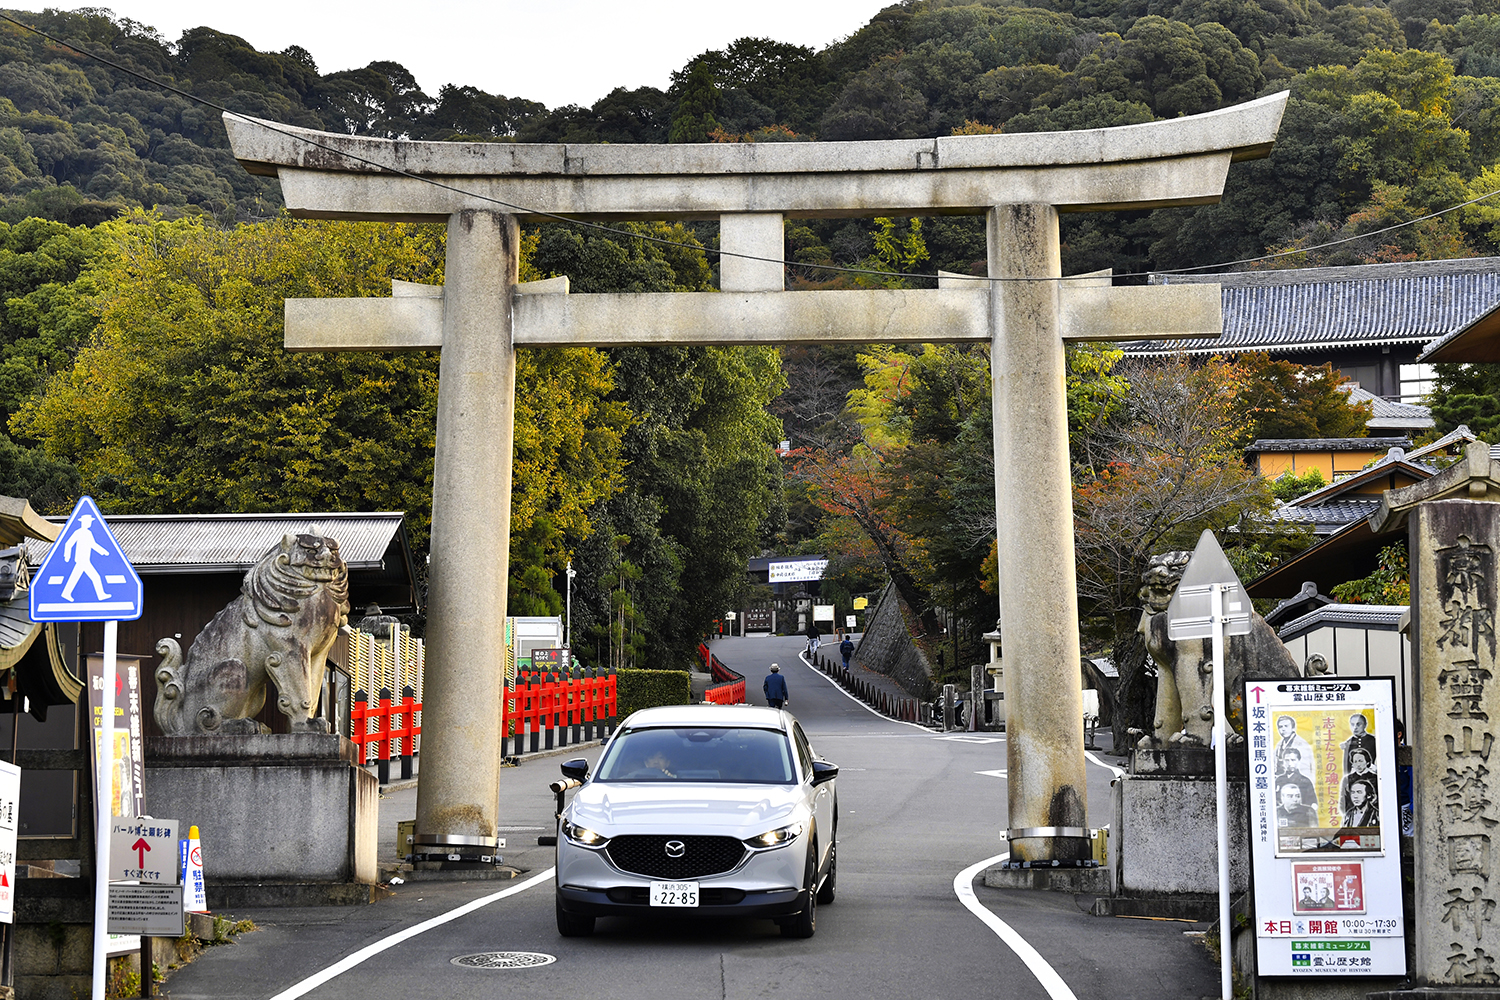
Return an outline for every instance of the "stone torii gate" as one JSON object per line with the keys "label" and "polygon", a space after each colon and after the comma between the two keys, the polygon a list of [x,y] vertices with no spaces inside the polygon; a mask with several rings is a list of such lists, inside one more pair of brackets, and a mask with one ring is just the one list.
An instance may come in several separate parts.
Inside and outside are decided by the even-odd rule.
{"label": "stone torii gate", "polygon": [[[1288,97],[1284,93],[1208,114],[1155,123],[1086,131],[865,142],[719,145],[593,145],[407,142],[317,132],[225,115],[233,153],[251,173],[279,177],[288,210],[300,218],[447,222],[445,285],[395,284],[392,298],[287,300],[286,345],[290,350],[441,350],[432,522],[423,760],[414,841],[466,856],[492,853],[497,834],[503,618],[506,608],[516,348],[520,347],[823,342],[985,342],[991,347],[1001,604],[1007,663],[1009,823],[1016,860],[1088,858],[1070,469],[1064,381],[1064,341],[1216,336],[1223,330],[1218,285],[1108,286],[1108,278],[1061,279],[1058,213],[1206,204],[1220,199],[1230,162],[1268,155]],[[936,290],[784,291],[784,217],[855,217],[985,213],[990,280],[945,278]],[[547,221],[543,213],[583,220],[719,220],[722,252],[720,293],[566,295],[566,279],[517,284],[519,224]]]}

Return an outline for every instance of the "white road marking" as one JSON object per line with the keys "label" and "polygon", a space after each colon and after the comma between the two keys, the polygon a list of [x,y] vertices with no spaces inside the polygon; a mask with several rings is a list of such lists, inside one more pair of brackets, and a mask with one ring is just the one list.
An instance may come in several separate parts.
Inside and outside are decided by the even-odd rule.
{"label": "white road marking", "polygon": [[1121,768],[1107,763],[1101,760],[1090,751],[1085,750],[1084,753],[1086,759],[1099,766],[1110,770],[1116,778],[1125,776],[1126,772]]}
{"label": "white road marking", "polygon": [[909,726],[930,733],[930,728],[915,723],[890,718],[885,716],[844,689],[831,677],[812,665],[805,651],[798,654],[799,658],[813,673],[826,681],[837,691],[876,717],[884,721]]}
{"label": "white road marking", "polygon": [[[1020,958],[1053,1000],[1077,1000],[1076,996],[1049,963],[1017,932],[980,902],[973,890],[973,880],[980,872],[1007,859],[1009,851],[971,865],[956,876],[953,885],[956,896],[965,907],[989,927]],[[1084,756],[1095,765],[1111,770],[1117,777],[1124,774],[1123,770],[1103,762],[1088,750]],[[1008,777],[1005,769],[975,772],[994,777]]]}
{"label": "white road marking", "polygon": [[395,933],[353,953],[331,966],[271,998],[271,1000],[295,1000],[371,958],[396,945],[497,901],[519,893],[553,878],[555,869],[550,867],[521,883],[481,898]]}
{"label": "white road marking", "polygon": [[983,737],[967,735],[949,735],[947,736],[937,736],[932,738],[939,740],[972,744],[990,744],[1004,741],[998,737]]}
{"label": "white road marking", "polygon": [[981,871],[998,864],[1009,857],[1009,851],[973,864],[959,873],[954,879],[953,888],[960,902],[993,931],[1024,963],[1052,1000],[1077,1000],[1076,996],[1056,971],[1018,932],[978,901],[973,888],[973,880]]}

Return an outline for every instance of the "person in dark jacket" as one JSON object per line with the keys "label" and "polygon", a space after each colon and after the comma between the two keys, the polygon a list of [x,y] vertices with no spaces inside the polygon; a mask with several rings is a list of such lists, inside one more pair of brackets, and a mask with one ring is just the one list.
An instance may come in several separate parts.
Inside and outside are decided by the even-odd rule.
{"label": "person in dark jacket", "polygon": [[815,623],[809,623],[804,633],[808,640],[808,654],[814,658],[817,654],[820,643],[820,633]]}
{"label": "person in dark jacket", "polygon": [[839,646],[839,650],[842,657],[843,667],[847,670],[849,667],[851,658],[855,649],[855,646],[851,639],[846,634]]}
{"label": "person in dark jacket", "polygon": [[774,663],[770,665],[770,673],[765,679],[763,687],[768,706],[777,709],[784,708],[788,700],[788,688],[784,677],[780,674],[778,665]]}

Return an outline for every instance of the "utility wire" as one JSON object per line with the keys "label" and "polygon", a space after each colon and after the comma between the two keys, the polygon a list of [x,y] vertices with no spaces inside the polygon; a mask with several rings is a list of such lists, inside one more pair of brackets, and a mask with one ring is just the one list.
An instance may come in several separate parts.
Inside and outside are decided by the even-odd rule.
{"label": "utility wire", "polygon": [[[76,53],[163,90],[293,140],[388,173],[531,216],[538,216],[616,237],[675,247],[685,244],[511,203],[339,149],[260,119],[250,117],[94,53],[0,11],[0,21],[8,22]],[[1383,228],[1306,247],[1218,263],[1152,271],[1112,274],[1113,278],[1133,278],[1192,273],[1263,262],[1308,253],[1374,237],[1457,211],[1499,195],[1500,188],[1456,205]],[[783,259],[706,248],[704,253],[806,269],[883,278],[934,279],[936,275],[916,272],[887,271],[813,263],[789,262]],[[1069,280],[1079,276],[999,277],[967,275],[945,275],[946,279],[989,283]]]}

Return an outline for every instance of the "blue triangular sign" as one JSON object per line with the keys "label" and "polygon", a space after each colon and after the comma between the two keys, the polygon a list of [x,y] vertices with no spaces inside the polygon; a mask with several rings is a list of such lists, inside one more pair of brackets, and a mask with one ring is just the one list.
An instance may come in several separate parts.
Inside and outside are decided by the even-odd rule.
{"label": "blue triangular sign", "polygon": [[30,618],[35,622],[127,621],[141,618],[143,599],[142,581],[117,542],[91,497],[82,496],[42,564],[32,577],[30,587]]}

